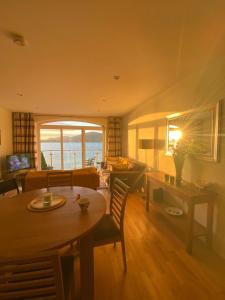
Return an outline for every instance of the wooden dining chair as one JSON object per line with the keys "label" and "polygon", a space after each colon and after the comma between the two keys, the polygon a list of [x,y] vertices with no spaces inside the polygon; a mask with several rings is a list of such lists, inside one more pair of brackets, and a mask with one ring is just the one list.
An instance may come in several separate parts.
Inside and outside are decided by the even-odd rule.
{"label": "wooden dining chair", "polygon": [[0,299],[2,300],[11,299],[9,300],[24,299],[45,300],[49,299],[62,300],[66,299],[64,295],[64,291],[61,262],[58,254],[43,254],[38,256],[28,256],[24,258],[3,260],[0,261]]}
{"label": "wooden dining chair", "polygon": [[15,190],[17,191],[17,194],[19,194],[19,189],[15,178],[10,179],[6,180],[0,182],[0,194],[4,194],[10,191]]}
{"label": "wooden dining chair", "polygon": [[66,299],[72,299],[70,300],[80,299],[79,292],[80,292],[78,287],[79,285],[79,281],[77,277],[75,281],[75,265],[80,254],[80,253],[77,241],[76,243],[74,242],[73,244],[63,247],[57,251],[59,254],[61,259],[64,283],[64,287]]}
{"label": "wooden dining chair", "polygon": [[105,215],[98,225],[93,234],[94,245],[95,247],[111,243],[114,243],[115,246],[117,242],[121,242],[122,251],[124,267],[125,273],[127,269],[126,256],[124,236],[124,216],[126,203],[129,187],[119,179],[115,177],[113,184],[110,201],[110,214],[105,214]]}
{"label": "wooden dining chair", "polygon": [[72,171],[52,171],[54,172],[49,171],[48,173],[47,171],[47,185],[48,189],[49,187],[66,186],[70,186],[72,189],[73,185],[73,175]]}

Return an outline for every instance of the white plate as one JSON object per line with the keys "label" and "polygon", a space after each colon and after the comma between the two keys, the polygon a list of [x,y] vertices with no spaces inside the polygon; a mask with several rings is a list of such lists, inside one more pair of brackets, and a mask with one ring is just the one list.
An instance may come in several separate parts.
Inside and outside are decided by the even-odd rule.
{"label": "white plate", "polygon": [[28,207],[29,209],[38,210],[48,210],[59,207],[60,206],[64,204],[66,200],[64,196],[58,195],[53,195],[52,198],[52,200],[49,206],[45,206],[43,202],[43,196],[36,198],[29,203]]}
{"label": "white plate", "polygon": [[183,215],[183,210],[179,208],[175,207],[167,207],[166,210],[167,213],[174,216],[179,216]]}

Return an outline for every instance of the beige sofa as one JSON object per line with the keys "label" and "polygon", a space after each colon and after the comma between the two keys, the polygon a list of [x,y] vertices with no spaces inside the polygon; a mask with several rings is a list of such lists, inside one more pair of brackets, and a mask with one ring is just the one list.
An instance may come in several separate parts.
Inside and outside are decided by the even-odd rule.
{"label": "beige sofa", "polygon": [[109,176],[109,185],[111,190],[113,182],[116,177],[120,179],[130,187],[130,191],[135,191],[141,189],[144,185],[144,179],[145,173],[147,170],[147,165],[144,163],[140,162],[136,160],[130,159],[126,157],[107,157],[106,162],[110,175]]}
{"label": "beige sofa", "polygon": [[[75,186],[87,187],[92,189],[96,189],[99,187],[100,181],[99,175],[97,172],[96,168],[92,167],[87,167],[87,168],[72,170],[73,184]],[[33,171],[29,172],[23,176],[22,180],[21,180],[23,192],[32,190],[37,189],[46,188],[47,186],[47,173],[50,172],[59,172],[63,174],[63,170],[61,171],[47,170],[49,171]]]}

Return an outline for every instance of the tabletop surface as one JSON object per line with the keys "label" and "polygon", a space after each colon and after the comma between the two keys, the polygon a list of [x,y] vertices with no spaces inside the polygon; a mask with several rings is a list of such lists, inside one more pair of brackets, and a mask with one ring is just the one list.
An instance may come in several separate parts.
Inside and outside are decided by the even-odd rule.
{"label": "tabletop surface", "polygon": [[[49,189],[54,194],[66,196],[66,203],[62,206],[54,210],[43,212],[32,212],[27,209],[27,206],[32,200],[46,192],[46,189],[32,191],[20,194],[11,198],[3,198],[0,202],[0,257],[7,257],[22,254],[33,251],[37,252],[61,247],[70,243],[87,234],[94,229],[105,213],[106,209],[106,205],[104,197],[96,191],[87,188],[77,187],[60,187]],[[81,210],[76,200],[78,194],[89,198],[90,204],[86,212]]]}
{"label": "tabletop surface", "polygon": [[182,181],[182,185],[180,186],[172,185],[166,182],[164,177],[165,175],[165,173],[161,172],[157,171],[159,172],[149,172],[146,174],[148,177],[161,183],[166,187],[169,189],[173,190],[175,192],[187,197],[192,198],[199,197],[197,198],[204,197],[202,198],[207,197],[212,195],[207,191],[201,191],[194,186],[194,184],[186,182],[187,181]]}

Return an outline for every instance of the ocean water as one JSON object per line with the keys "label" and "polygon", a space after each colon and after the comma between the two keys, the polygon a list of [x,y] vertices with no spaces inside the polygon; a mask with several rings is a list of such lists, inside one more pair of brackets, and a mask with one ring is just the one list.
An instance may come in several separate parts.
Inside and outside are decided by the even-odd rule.
{"label": "ocean water", "polygon": [[[63,156],[64,164],[64,169],[71,169],[82,168],[82,142],[64,142],[63,144],[64,152]],[[41,151],[43,152],[46,162],[48,166],[53,166],[53,169],[61,169],[61,146],[60,142],[41,142]],[[102,161],[102,147],[103,147],[102,143],[96,142],[88,142],[84,144],[86,148],[85,155],[85,160],[94,158],[94,163]]]}

